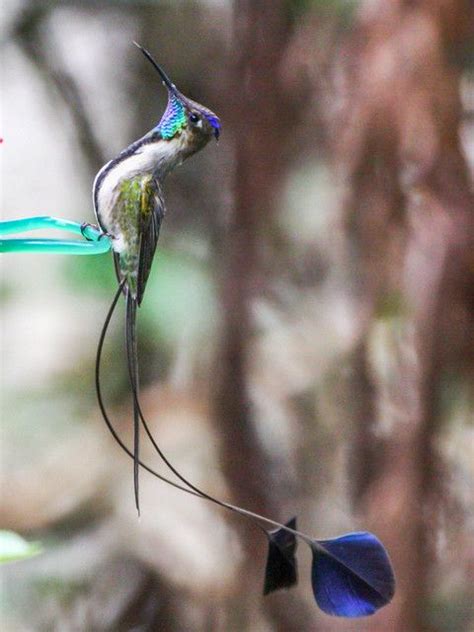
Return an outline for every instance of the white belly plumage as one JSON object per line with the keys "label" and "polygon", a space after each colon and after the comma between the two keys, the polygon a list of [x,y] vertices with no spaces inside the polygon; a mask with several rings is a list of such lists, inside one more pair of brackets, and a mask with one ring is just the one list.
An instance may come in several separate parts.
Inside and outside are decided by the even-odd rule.
{"label": "white belly plumage", "polygon": [[[110,163],[106,164],[98,173],[94,182],[94,192],[103,172],[107,172],[100,183],[98,192],[95,198],[95,212],[99,223],[106,232],[114,236],[113,243],[113,251],[122,252],[126,245],[118,225],[117,214],[114,212],[122,183],[139,175],[144,175],[159,172],[161,180],[169,169],[175,166],[179,152],[181,143],[179,138],[173,141],[159,141],[142,145],[137,151],[116,164],[107,173]],[[166,170],[162,167],[166,162]]]}

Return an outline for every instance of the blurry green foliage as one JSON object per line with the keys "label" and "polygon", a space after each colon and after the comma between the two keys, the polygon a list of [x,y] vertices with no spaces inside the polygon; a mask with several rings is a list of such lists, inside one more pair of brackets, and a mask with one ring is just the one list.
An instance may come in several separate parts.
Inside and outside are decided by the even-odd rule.
{"label": "blurry green foliage", "polygon": [[327,14],[337,15],[345,22],[351,22],[355,10],[358,4],[358,0],[288,0],[288,5],[290,13],[296,17],[300,16],[309,11],[315,11]]}
{"label": "blurry green foliage", "polygon": [[102,295],[105,294],[112,296],[117,286],[113,263],[111,257],[108,253],[106,256],[76,257],[69,257],[65,260],[62,270],[66,286],[79,291],[90,292]]}
{"label": "blurry green foliage", "polygon": [[15,293],[15,289],[12,283],[5,279],[0,280],[0,305],[5,305],[13,297]]}
{"label": "blurry green foliage", "polygon": [[[46,390],[42,388],[30,389],[28,395],[15,402],[6,401],[2,411],[3,415],[3,440],[8,442],[9,450],[3,454],[3,466],[12,466],[20,459],[26,463],[33,463],[50,449],[52,441],[56,445],[68,437],[71,430],[85,415],[78,413],[77,408],[80,404],[80,397],[75,397],[70,393],[60,392],[55,384],[51,384],[51,388]],[[91,383],[91,404],[93,391]]]}
{"label": "blurry green foliage", "polygon": [[[190,256],[161,248],[157,252],[147,286],[142,306],[139,313],[139,325],[142,336],[151,335],[158,342],[172,347],[183,340],[183,336],[197,336],[209,332],[209,328],[216,319],[217,307],[216,291],[210,271],[206,266]],[[102,257],[75,257],[66,262],[63,271],[67,285],[81,292],[93,292],[111,300],[117,287],[113,263],[110,256]]]}
{"label": "blurry green foliage", "polygon": [[393,291],[391,292],[386,292],[380,295],[377,301],[375,312],[375,317],[378,319],[386,319],[395,318],[407,315],[407,306],[405,301],[401,292]]}
{"label": "blurry green foliage", "polygon": [[216,319],[217,307],[216,290],[209,270],[203,265],[197,264],[195,259],[169,251],[162,250],[157,254],[154,267],[150,276],[148,292],[143,301],[143,322],[145,327],[152,327],[161,331],[167,341],[173,345],[182,341],[184,336],[193,338],[208,333]]}
{"label": "blurry green foliage", "polygon": [[64,577],[44,577],[46,578],[37,579],[34,583],[35,592],[37,593],[37,597],[41,600],[52,598],[59,601],[64,607],[71,603],[72,603],[79,593],[84,591],[87,587],[87,582],[83,581],[77,581],[65,580]]}
{"label": "blurry green foliage", "polygon": [[462,590],[461,591],[440,595],[431,602],[427,610],[428,623],[433,625],[439,632],[468,632],[473,629],[471,627],[473,606],[472,601],[472,593]]}
{"label": "blurry green foliage", "polygon": [[3,563],[22,560],[35,556],[42,552],[42,546],[37,542],[28,542],[17,534],[11,531],[2,530],[0,533],[0,563]]}
{"label": "blurry green foliage", "polygon": [[474,426],[474,418],[471,413],[474,407],[474,393],[470,384],[460,372],[453,370],[444,369],[442,379],[440,385],[440,391],[439,404],[444,417],[449,423],[454,424],[470,426]]}
{"label": "blurry green foliage", "polygon": [[[138,338],[140,365],[140,381],[143,387],[151,381],[164,379],[180,348],[186,347],[194,359],[193,350],[204,348],[209,349],[209,341],[213,339],[218,326],[218,303],[214,278],[209,266],[197,258],[184,253],[160,247],[157,252],[147,285],[143,302],[138,315]],[[111,255],[103,257],[70,257],[63,263],[62,272],[65,286],[81,294],[94,294],[104,302],[103,317],[99,316],[97,322],[97,340],[109,305],[118,286]],[[109,404],[116,404],[122,401],[129,388],[124,351],[124,300],[119,302],[107,335],[102,358],[102,376],[104,393]],[[78,404],[73,406],[75,419],[86,418],[90,406],[95,406],[94,374],[95,346],[79,360],[75,359],[69,371],[55,377],[51,397],[55,400],[55,392],[68,393]]]}

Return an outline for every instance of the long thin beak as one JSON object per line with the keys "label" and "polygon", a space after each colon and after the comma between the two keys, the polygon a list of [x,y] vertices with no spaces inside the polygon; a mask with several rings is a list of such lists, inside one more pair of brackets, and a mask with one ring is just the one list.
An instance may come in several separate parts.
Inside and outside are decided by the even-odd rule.
{"label": "long thin beak", "polygon": [[177,91],[175,86],[161,67],[154,59],[150,53],[143,47],[134,41],[134,45],[138,47],[158,72],[162,80],[164,85],[166,86],[169,91],[176,93]]}

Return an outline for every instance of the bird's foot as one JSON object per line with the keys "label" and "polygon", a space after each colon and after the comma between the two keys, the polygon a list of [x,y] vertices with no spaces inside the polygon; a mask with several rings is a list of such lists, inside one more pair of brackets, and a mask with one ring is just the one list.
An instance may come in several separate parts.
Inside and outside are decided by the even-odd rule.
{"label": "bird's foot", "polygon": [[100,235],[98,239],[99,241],[104,238],[106,237],[112,240],[116,239],[115,238],[115,236],[110,233],[103,231]]}
{"label": "bird's foot", "polygon": [[99,227],[91,223],[87,222],[83,222],[81,225],[80,230],[82,235],[86,240],[90,241],[94,241],[94,238],[88,234],[90,228],[91,229],[95,231],[100,231]]}
{"label": "bird's foot", "polygon": [[89,229],[93,229],[94,233],[101,232],[98,238],[99,242],[102,238],[107,237],[113,239],[112,235],[104,231],[98,226],[88,222],[81,223],[81,233],[86,240],[91,241],[95,241],[97,238],[88,234]]}

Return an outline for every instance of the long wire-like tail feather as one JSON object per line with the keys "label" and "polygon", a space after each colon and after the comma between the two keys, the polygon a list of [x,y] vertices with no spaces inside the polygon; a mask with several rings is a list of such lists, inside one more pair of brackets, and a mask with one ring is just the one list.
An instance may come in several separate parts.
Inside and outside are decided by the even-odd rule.
{"label": "long wire-like tail feather", "polygon": [[134,430],[133,436],[134,486],[135,503],[137,511],[140,516],[139,489],[139,465],[140,443],[140,415],[138,405],[138,391],[139,387],[138,378],[138,371],[136,329],[136,322],[137,300],[134,298],[129,290],[126,296],[126,348],[129,377],[133,396],[133,408]]}
{"label": "long wire-like tail feather", "polygon": [[[106,426],[116,442],[120,447],[130,458],[134,459],[134,454],[123,442],[117,433],[108,415],[102,396],[101,377],[100,373],[103,347],[108,329],[118,301],[125,285],[126,280],[123,279],[118,288],[108,312],[101,331],[97,348],[95,370],[95,386],[99,407]],[[205,499],[217,505],[244,516],[252,520],[260,520],[269,525],[281,528],[286,531],[305,538],[308,542],[311,541],[309,537],[294,530],[281,523],[265,517],[248,510],[217,499],[201,491],[196,488],[190,489],[175,482],[158,473],[145,463],[138,458],[139,466],[161,481],[173,487],[196,497]],[[164,456],[168,465],[180,479],[188,485],[190,484],[173,467]],[[138,409],[145,429],[149,437],[152,438],[151,431],[141,415],[141,411],[138,404]],[[153,443],[156,449],[158,447],[153,438]]]}
{"label": "long wire-like tail feather", "polygon": [[[297,530],[291,521],[285,525],[248,510],[217,499],[203,492],[191,484],[177,471],[163,454],[156,443],[142,414],[138,400],[137,388],[133,388],[134,407],[151,441],[164,461],[179,479],[191,487],[185,487],[159,474],[139,459],[138,454],[130,450],[119,437],[109,418],[103,401],[100,382],[100,368],[103,346],[109,325],[121,293],[126,284],[122,280],[107,314],[100,336],[96,356],[95,379],[96,389],[100,409],[105,422],[114,439],[126,454],[152,475],[175,488],[192,495],[209,501],[247,518],[267,536],[270,545],[269,556],[272,578],[266,570],[265,587],[272,581],[272,590],[293,584],[296,579],[296,564],[293,553],[288,555],[287,547],[281,547],[282,531],[299,537],[312,547],[313,553],[312,583],[316,601],[328,613],[346,617],[351,617],[371,614],[390,601],[394,590],[394,578],[389,559],[383,546],[372,534],[350,534],[332,540],[318,541]],[[337,570],[338,583],[334,594],[338,601],[329,608],[321,593],[327,594],[332,590],[333,576]],[[357,557],[361,542],[371,538],[371,546],[368,551],[363,551],[366,561],[360,562],[352,558]],[[286,569],[283,578],[279,575],[275,584],[275,545],[278,549],[278,558],[277,571],[281,571],[283,554]],[[280,529],[270,532],[263,528],[259,521]],[[347,541],[347,552],[337,550],[338,543]],[[138,375],[130,370],[133,386],[138,386]],[[133,336],[129,337],[132,349],[135,341],[134,320],[131,320]],[[320,563],[322,558],[329,560],[325,566]],[[348,600],[355,603],[354,607],[348,604]],[[294,540],[290,540],[291,547],[294,548]]]}
{"label": "long wire-like tail feather", "polygon": [[[96,355],[95,374],[95,385],[99,408],[105,423],[113,438],[120,447],[130,458],[134,458],[132,451],[126,446],[118,435],[108,415],[103,399],[102,394],[100,370],[103,348],[107,331],[121,293],[125,285],[125,280],[122,280],[118,288],[108,312],[101,331]],[[157,478],[181,491],[200,497],[199,494],[193,492],[159,474],[146,464],[139,460],[139,465],[144,469]]]}

